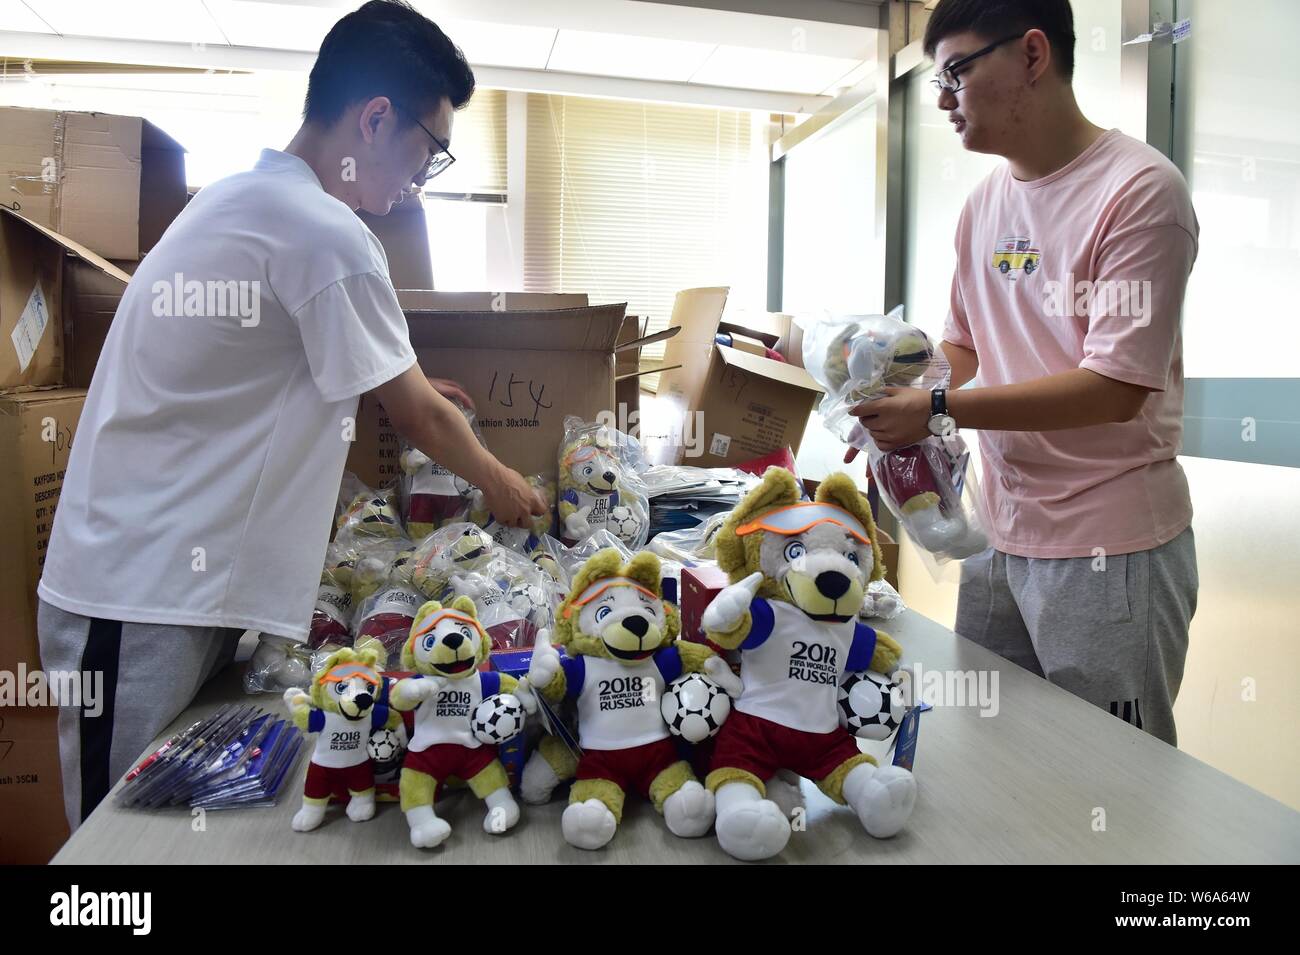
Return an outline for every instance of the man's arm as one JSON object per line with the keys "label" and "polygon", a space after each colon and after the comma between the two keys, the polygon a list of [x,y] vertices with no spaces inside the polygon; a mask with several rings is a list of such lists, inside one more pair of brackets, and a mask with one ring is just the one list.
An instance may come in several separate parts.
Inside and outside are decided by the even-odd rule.
{"label": "man's arm", "polygon": [[396,430],[420,450],[446,468],[480,488],[495,519],[504,525],[517,527],[526,526],[530,516],[546,514],[546,504],[518,473],[506,467],[481,445],[460,410],[437,391],[416,365],[374,390]]}
{"label": "man's arm", "polygon": [[978,370],[978,356],[976,351],[959,345],[951,341],[945,340],[940,345],[940,349],[948,363],[951,371],[950,389],[955,390],[963,386],[974,378]]}

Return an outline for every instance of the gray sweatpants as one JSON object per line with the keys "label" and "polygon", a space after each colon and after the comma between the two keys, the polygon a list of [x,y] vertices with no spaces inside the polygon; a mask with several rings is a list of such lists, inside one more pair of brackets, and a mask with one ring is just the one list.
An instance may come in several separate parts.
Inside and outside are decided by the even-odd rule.
{"label": "gray sweatpants", "polygon": [[1175,538],[1154,549],[1120,555],[1055,559],[1018,557],[990,549],[963,562],[955,632],[1171,744],[1177,741],[1172,709],[1181,682],[1188,645],[1188,629],[1196,607],[1198,580],[1193,532],[1190,526]]}
{"label": "gray sweatpants", "polygon": [[38,632],[43,670],[95,674],[91,686],[103,686],[95,700],[82,700],[80,705],[60,705],[59,740],[65,807],[71,829],[76,829],[160,732],[188,706],[204,683],[233,659],[243,629],[142,624],[90,618],[62,610],[41,600],[38,609]]}

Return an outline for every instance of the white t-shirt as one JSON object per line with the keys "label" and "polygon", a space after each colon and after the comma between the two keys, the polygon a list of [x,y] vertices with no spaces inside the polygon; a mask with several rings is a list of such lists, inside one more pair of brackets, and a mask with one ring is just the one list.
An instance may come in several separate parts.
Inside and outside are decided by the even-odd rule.
{"label": "white t-shirt", "polygon": [[348,445],[346,429],[356,413],[358,396],[407,371],[416,361],[380,243],[350,208],[326,193],[305,161],[266,149],[254,169],[213,183],[198,193],[142,262],[124,294],[106,341],[78,424],[39,591],[41,598],[71,613],[132,622],[248,628],[301,638],[307,631]]}
{"label": "white t-shirt", "polygon": [[875,630],[853,619],[842,623],[815,621],[789,602],[756,598],[750,605],[753,626],[740,648],[742,691],[734,706],[738,711],[807,733],[829,733],[839,726],[836,709],[839,684],[846,672],[867,669],[875,649]]}
{"label": "white t-shirt", "polygon": [[[446,681],[445,687],[419,705],[415,711],[414,733],[408,749],[413,752],[421,752],[433,745],[453,744],[473,749],[484,745],[472,732],[472,717],[482,700],[500,693],[500,674],[495,672],[475,671],[465,678]],[[419,674],[410,679],[422,679]]]}
{"label": "white t-shirt", "polygon": [[318,733],[311,761],[326,768],[344,768],[358,765],[370,758],[367,746],[372,731],[373,711],[365,713],[360,719],[350,719],[340,713],[313,708],[309,718],[309,732]]}
{"label": "white t-shirt", "polygon": [[645,660],[629,664],[597,656],[580,655],[562,660],[566,678],[566,695],[577,700],[579,741],[584,750],[620,750],[648,744],[668,737],[669,733],[661,712],[660,702],[666,685],[683,673],[680,657],[676,648],[669,647],[660,650]]}

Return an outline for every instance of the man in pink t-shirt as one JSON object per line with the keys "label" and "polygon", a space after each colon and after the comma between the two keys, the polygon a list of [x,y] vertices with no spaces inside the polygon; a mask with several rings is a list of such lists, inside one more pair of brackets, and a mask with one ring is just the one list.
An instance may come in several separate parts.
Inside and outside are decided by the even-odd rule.
{"label": "man in pink t-shirt", "polygon": [[1116,130],[1102,130],[1083,117],[1072,94],[1073,17],[1067,0],[941,0],[929,21],[923,45],[938,67],[939,103],[966,149],[1007,158],[969,197],[957,223],[957,261],[942,348],[952,367],[954,389],[975,378],[976,387],[944,392],[898,389],[857,409],[882,450],[911,444],[947,422],[978,430],[983,462],[982,505],[992,548],[963,564],[956,631],[1170,743],[1176,742],[1172,708],[1181,679],[1198,586],[1188,484],[1176,459],[1182,434],[1183,389],[1180,308],[1197,249],[1198,227],[1184,178],[1160,152]]}

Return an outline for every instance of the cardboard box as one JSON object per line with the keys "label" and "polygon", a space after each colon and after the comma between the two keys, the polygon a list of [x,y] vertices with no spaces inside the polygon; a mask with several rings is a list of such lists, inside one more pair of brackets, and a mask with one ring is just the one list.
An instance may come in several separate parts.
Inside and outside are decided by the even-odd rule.
{"label": "cardboard box", "polygon": [[694,567],[684,567],[681,576],[681,597],[680,606],[682,621],[682,637],[687,640],[700,643],[707,643],[701,621],[704,611],[721,590],[730,583],[728,575],[714,562]]}
{"label": "cardboard box", "polygon": [[[84,340],[73,347],[75,318],[82,307],[90,308],[79,290],[93,284],[99,308],[105,308],[114,295],[119,299],[130,276],[81,244],[5,208],[0,216],[0,392],[21,389],[81,382],[72,367],[93,368],[108,322],[100,330],[92,320]],[[75,305],[68,307],[67,271],[70,265],[79,278],[71,295]]]}
{"label": "cardboard box", "polygon": [[642,360],[641,349],[652,343],[670,339],[680,331],[677,327],[671,327],[653,335],[647,335],[648,320],[628,315],[621,331],[615,353],[615,398],[620,430],[639,438],[641,409],[640,396],[646,378],[674,367],[664,361]]}
{"label": "cardboard box", "polygon": [[72,112],[6,107],[0,109],[0,192],[5,206],[111,259],[138,259],[153,247],[187,202],[183,147],[145,119],[101,113]]}
{"label": "cardboard box", "polygon": [[[85,393],[82,389],[50,389],[0,396],[0,509],[5,514],[6,532],[0,536],[0,670],[15,675],[21,666],[29,673],[41,667],[36,629],[36,585],[42,570],[57,502]],[[7,705],[0,708],[0,863],[45,863],[67,838],[57,746],[57,710],[52,707]]]}
{"label": "cardboard box", "polygon": [[[404,290],[399,292],[421,368],[427,375],[459,381],[476,404],[478,422],[490,450],[507,465],[527,475],[541,473],[554,479],[558,449],[563,433],[563,419],[570,413],[592,421],[600,413],[614,414],[614,352],[624,318],[625,304],[586,306],[585,296],[512,293],[441,293]],[[400,442],[373,396],[365,396],[358,411],[357,436],[348,457],[348,468],[372,486],[386,483],[397,477]]]}
{"label": "cardboard box", "polygon": [[658,395],[668,398],[677,415],[683,418],[682,434],[687,434],[686,419],[692,411],[702,413],[702,434],[695,435],[704,453],[686,458],[687,445],[656,447],[651,454],[656,463],[685,463],[705,467],[732,466],[788,447],[797,454],[807,422],[821,389],[804,369],[742,350],[714,343],[719,330],[753,339],[775,348],[789,333],[788,317],[758,313],[745,316],[746,325],[722,321],[727,288],[703,288],[680,291],[675,301],[672,322],[682,330],[666,348],[665,362],[678,366],[661,374]]}
{"label": "cardboard box", "polygon": [[119,265],[117,272],[109,272],[81,258],[70,255],[65,258],[64,272],[62,321],[65,347],[64,383],[71,387],[88,388],[110,327],[130,277]]}
{"label": "cardboard box", "polygon": [[429,290],[435,289],[426,214],[422,201],[416,197],[393,207],[386,216],[377,216],[359,210],[357,214],[380,240],[387,257],[391,282],[396,289]]}

